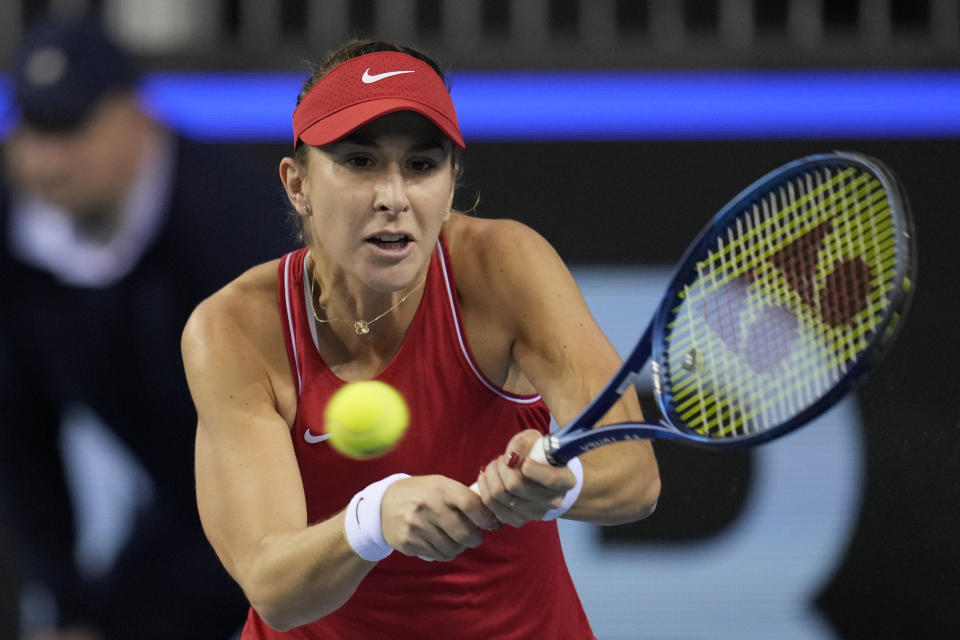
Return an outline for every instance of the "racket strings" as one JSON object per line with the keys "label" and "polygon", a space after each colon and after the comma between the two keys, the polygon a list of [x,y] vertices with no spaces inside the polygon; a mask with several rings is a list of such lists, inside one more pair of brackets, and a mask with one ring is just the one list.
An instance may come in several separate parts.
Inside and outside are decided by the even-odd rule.
{"label": "racket strings", "polygon": [[816,304],[821,317],[830,328],[841,330],[826,332],[832,340],[832,353],[842,362],[851,361],[869,345],[869,336],[882,318],[882,312],[887,306],[895,271],[895,231],[888,201],[884,194],[883,198],[853,199],[846,203],[845,210],[850,214],[837,219],[838,232],[825,243],[822,261],[818,268],[824,284]]}
{"label": "racket strings", "polygon": [[665,373],[674,411],[682,422],[702,435],[721,438],[755,433],[777,426],[811,405],[837,382],[868,345],[887,308],[896,270],[896,231],[886,192],[875,176],[854,167],[827,168],[799,175],[754,201],[719,234],[681,293],[668,329]]}
{"label": "racket strings", "polygon": [[[796,412],[798,407],[802,407],[810,403],[804,401],[804,396],[811,396],[811,402],[817,396],[813,395],[819,390],[809,388],[809,385],[799,387],[800,391],[808,390],[808,393],[802,394],[799,397],[793,398],[798,395],[789,393],[768,394],[768,396],[773,402],[777,402],[783,404],[783,399],[787,400],[786,406],[781,407],[781,411],[792,412]],[[810,372],[804,370],[800,368],[795,367],[790,370],[794,375],[794,379],[802,380],[810,376]],[[838,362],[834,362],[832,366],[842,368],[845,363],[845,358],[840,358]],[[796,390],[796,384],[785,384],[780,389]],[[830,361],[824,359],[821,353],[818,359],[812,361],[815,362],[821,362],[826,363]],[[807,272],[809,269],[809,264],[802,260],[801,263],[806,265],[801,268]],[[807,294],[805,302],[811,303],[811,296]],[[840,373],[835,371],[831,378],[837,378]],[[801,255],[808,255],[809,251],[801,251]],[[821,238],[815,238],[814,242],[819,244]],[[846,334],[835,334],[842,338]],[[760,348],[765,349],[770,348],[762,345]],[[781,270],[783,270],[783,264],[780,264]],[[834,350],[840,350],[835,345]],[[791,284],[795,283],[797,279],[794,279]],[[801,297],[804,297],[802,292],[800,292]],[[821,371],[824,369],[821,366]],[[752,367],[755,369],[758,367]]]}

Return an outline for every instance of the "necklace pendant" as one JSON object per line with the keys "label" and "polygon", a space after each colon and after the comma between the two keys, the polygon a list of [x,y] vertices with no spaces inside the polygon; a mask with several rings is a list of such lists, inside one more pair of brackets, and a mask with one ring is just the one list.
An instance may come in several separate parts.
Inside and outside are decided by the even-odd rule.
{"label": "necklace pendant", "polygon": [[367,334],[371,331],[367,322],[362,320],[354,322],[354,328],[357,335],[363,335]]}

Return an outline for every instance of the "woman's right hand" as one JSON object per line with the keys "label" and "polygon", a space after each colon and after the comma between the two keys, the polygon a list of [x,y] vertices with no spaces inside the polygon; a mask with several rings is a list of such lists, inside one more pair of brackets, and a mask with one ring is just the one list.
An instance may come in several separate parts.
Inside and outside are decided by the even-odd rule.
{"label": "woman's right hand", "polygon": [[481,544],[484,531],[499,529],[500,523],[494,515],[483,503],[477,494],[461,483],[441,475],[411,477],[395,482],[385,493],[381,508],[381,525],[384,538],[390,546],[406,555],[420,557],[426,560],[450,561],[468,548],[475,548]]}

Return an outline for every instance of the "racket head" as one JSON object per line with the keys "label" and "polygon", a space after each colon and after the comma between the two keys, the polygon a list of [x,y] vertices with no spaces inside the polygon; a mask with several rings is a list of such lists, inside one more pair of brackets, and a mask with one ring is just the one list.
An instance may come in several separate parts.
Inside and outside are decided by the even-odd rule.
{"label": "racket head", "polygon": [[717,214],[679,261],[666,295],[653,320],[651,364],[655,396],[665,420],[692,442],[712,446],[751,446],[783,435],[824,412],[858,383],[892,343],[906,313],[914,289],[916,253],[912,219],[905,192],[892,172],[877,160],[856,153],[838,152],[805,157],[772,171],[739,194]]}

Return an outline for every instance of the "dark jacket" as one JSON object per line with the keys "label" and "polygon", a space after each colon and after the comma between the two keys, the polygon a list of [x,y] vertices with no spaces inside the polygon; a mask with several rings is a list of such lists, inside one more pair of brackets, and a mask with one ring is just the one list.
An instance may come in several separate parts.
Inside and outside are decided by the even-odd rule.
{"label": "dark jacket", "polygon": [[[234,150],[203,145],[180,139],[178,143],[174,187],[164,228],[129,275],[105,289],[66,287],[50,274],[19,261],[10,253],[7,229],[9,194],[0,184],[0,509],[26,581],[45,583],[58,597],[62,620],[95,621],[113,637],[144,638],[150,628],[172,638],[224,638],[243,621],[246,603],[201,535],[194,494],[193,451],[196,416],[184,377],[179,344],[185,321],[199,302],[255,264],[276,258],[294,246],[281,185],[269,167],[255,167]],[[61,417],[74,406],[94,411],[135,456],[153,480],[155,500],[150,509],[139,514],[131,541],[111,572],[93,582],[82,580],[73,562],[74,520],[59,449]]]}

